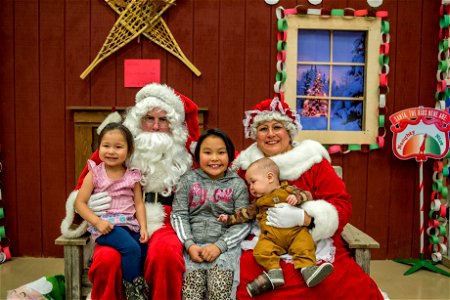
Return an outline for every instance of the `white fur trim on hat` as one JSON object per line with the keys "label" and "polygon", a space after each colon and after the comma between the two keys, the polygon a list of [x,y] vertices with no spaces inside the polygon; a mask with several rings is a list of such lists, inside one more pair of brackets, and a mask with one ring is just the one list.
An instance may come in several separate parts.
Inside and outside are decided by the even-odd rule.
{"label": "white fur trim on hat", "polygon": [[189,146],[189,150],[192,155],[195,155],[195,150],[197,145],[197,141],[193,141]]}
{"label": "white fur trim on hat", "polygon": [[179,96],[175,94],[174,90],[168,86],[164,84],[153,83],[143,87],[136,95],[136,105],[143,100],[149,98],[156,98],[163,102],[168,106],[173,108],[178,115],[182,117],[182,122],[184,122],[184,115],[185,115],[183,102]]}
{"label": "white fur trim on hat", "polygon": [[102,130],[103,130],[105,126],[111,123],[118,123],[122,122],[122,118],[120,114],[116,111],[111,113],[103,120],[103,121],[99,126],[97,129],[97,134],[100,134]]}
{"label": "white fur trim on hat", "polygon": [[292,141],[298,133],[296,132],[302,129],[299,115],[295,110],[291,110],[288,104],[282,101],[277,97],[271,99],[266,99],[255,105],[253,109],[245,112],[245,117],[243,121],[245,138],[249,138],[256,139],[256,127],[262,122],[276,120],[282,122],[284,127],[289,131]]}
{"label": "white fur trim on hat", "polygon": [[68,197],[66,203],[66,215],[62,222],[60,226],[61,232],[64,237],[71,238],[79,237],[83,235],[86,231],[88,226],[88,222],[84,220],[81,224],[74,228],[73,227],[73,223],[75,214],[75,210],[74,205],[78,192],[77,190],[71,193]]}
{"label": "white fur trim on hat", "polygon": [[333,236],[336,231],[338,227],[339,223],[338,213],[336,209],[332,204],[327,201],[323,200],[314,200],[303,203],[301,207],[305,210],[307,214],[314,218],[315,227],[311,230],[311,234],[315,242],[316,241]]}

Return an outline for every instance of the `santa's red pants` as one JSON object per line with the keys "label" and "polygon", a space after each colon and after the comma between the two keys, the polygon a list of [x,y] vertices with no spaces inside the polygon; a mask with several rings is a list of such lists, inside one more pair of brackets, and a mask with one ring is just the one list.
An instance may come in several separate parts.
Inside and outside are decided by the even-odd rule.
{"label": "santa's red pants", "polygon": [[[147,257],[144,266],[144,277],[146,281],[150,286],[152,299],[180,300],[182,285],[184,271],[185,271],[182,245],[170,224],[169,217],[167,217],[164,227],[154,232],[150,240],[148,250]],[[91,296],[92,300],[103,299],[126,299],[122,286],[121,258],[119,252],[112,248],[105,246],[96,245],[93,262],[89,270],[89,278],[93,285]],[[170,209],[166,209],[167,216],[170,216]]]}

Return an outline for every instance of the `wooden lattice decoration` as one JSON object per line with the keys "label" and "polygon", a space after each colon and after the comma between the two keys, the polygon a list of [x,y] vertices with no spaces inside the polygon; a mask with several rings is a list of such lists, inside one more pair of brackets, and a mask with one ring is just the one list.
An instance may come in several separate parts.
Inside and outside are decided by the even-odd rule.
{"label": "wooden lattice decoration", "polygon": [[110,7],[120,16],[109,33],[100,51],[92,62],[80,76],[83,79],[102,61],[115,52],[142,34],[146,37],[166,50],[182,61],[195,75],[200,76],[201,72],[189,61],[181,50],[166,23],[162,20],[161,16],[170,6],[174,4],[175,0],[115,0],[105,0]]}

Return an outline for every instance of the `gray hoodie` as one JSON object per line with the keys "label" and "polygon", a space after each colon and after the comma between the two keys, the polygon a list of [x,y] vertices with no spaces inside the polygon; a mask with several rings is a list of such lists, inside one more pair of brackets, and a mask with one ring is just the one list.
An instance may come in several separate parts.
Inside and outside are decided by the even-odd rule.
{"label": "gray hoodie", "polygon": [[212,180],[202,169],[198,168],[187,172],[181,177],[172,206],[171,221],[173,227],[186,250],[194,244],[206,244],[213,243],[220,248],[222,253],[238,245],[248,234],[250,230],[250,224],[247,223],[228,226],[216,220],[220,214],[231,214],[236,210],[248,206],[249,201],[248,190],[246,184],[235,172],[228,170],[223,178]]}

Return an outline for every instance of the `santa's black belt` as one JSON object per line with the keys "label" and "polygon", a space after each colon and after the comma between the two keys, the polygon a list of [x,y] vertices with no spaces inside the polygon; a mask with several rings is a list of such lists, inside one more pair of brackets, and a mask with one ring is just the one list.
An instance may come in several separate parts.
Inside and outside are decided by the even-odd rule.
{"label": "santa's black belt", "polygon": [[146,202],[155,203],[155,202],[160,203],[163,205],[167,205],[172,206],[173,196],[174,198],[173,194],[172,194],[168,196],[164,196],[158,193],[150,192],[149,192],[145,194],[145,200]]}

